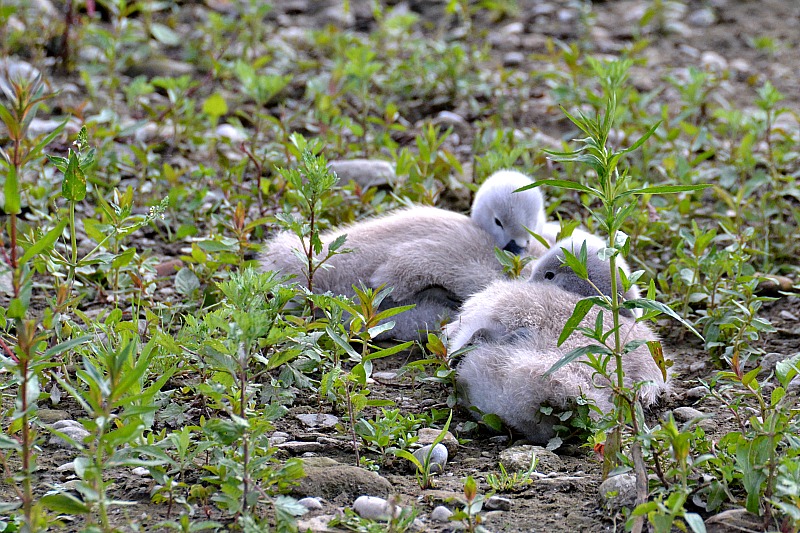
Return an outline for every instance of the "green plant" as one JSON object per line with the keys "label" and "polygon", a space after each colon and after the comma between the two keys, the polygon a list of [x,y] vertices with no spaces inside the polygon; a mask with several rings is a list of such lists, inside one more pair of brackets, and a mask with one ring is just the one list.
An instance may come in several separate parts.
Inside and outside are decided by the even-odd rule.
{"label": "green plant", "polygon": [[534,472],[538,461],[536,455],[532,453],[530,467],[525,471],[516,471],[509,475],[503,464],[499,463],[499,474],[489,473],[486,477],[486,481],[493,490],[499,492],[513,492],[523,490],[535,480],[531,477]]}
{"label": "green plant", "polygon": [[464,493],[463,508],[457,510],[450,516],[450,520],[460,522],[468,533],[483,533],[488,530],[482,526],[483,518],[481,512],[485,499],[484,495],[478,494],[476,481],[472,476],[468,476],[464,484]]}
{"label": "green plant", "polygon": [[79,383],[74,386],[62,378],[57,378],[59,382],[81,406],[89,417],[81,423],[90,435],[78,443],[57,430],[51,430],[78,448],[83,453],[74,461],[78,482],[74,485],[81,498],[65,491],[44,496],[41,500],[42,504],[53,511],[74,514],[86,514],[90,524],[96,523],[101,531],[113,531],[109,515],[110,508],[126,503],[109,497],[108,488],[112,482],[106,479],[107,471],[114,467],[150,466],[160,462],[159,458],[143,459],[139,455],[147,451],[137,447],[153,419],[153,398],[174,372],[174,367],[167,370],[156,380],[148,384],[146,379],[148,367],[158,348],[154,340],[140,349],[138,339],[124,329],[116,330],[120,323],[112,321],[105,333],[108,338],[107,344],[95,343],[82,355],[82,368],[76,372]]}
{"label": "green plant", "polygon": [[431,488],[433,485],[433,475],[435,474],[432,470],[433,463],[431,463],[431,458],[434,449],[444,438],[448,431],[452,417],[452,410],[442,430],[433,441],[423,461],[421,461],[411,453],[406,450],[398,449],[393,449],[390,451],[394,454],[410,461],[417,469],[416,473],[419,486],[423,489]]}

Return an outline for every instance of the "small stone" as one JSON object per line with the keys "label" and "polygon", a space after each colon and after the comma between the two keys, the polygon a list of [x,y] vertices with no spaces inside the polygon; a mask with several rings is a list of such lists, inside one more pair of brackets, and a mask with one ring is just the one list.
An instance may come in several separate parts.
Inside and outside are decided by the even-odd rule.
{"label": "small stone", "polygon": [[132,468],[132,473],[141,477],[150,477],[150,470],[144,467],[137,467],[133,469]]}
{"label": "small stone", "polygon": [[165,57],[155,57],[146,61],[134,62],[123,72],[128,76],[134,78],[138,76],[144,76],[148,78],[161,77],[179,77],[185,75],[191,75],[195,73],[195,67],[191,64],[175,60]]}
{"label": "small stone", "polygon": [[277,446],[286,442],[287,442],[290,437],[287,433],[275,431],[268,439],[270,446]]}
{"label": "small stone", "polygon": [[[417,432],[418,440],[418,445],[425,446],[433,443],[440,433],[440,430],[429,428],[422,428]],[[448,430],[445,434],[441,442],[447,449],[450,455],[455,455],[458,449],[459,444],[457,439]]]}
{"label": "small stone", "polygon": [[705,523],[707,533],[735,533],[745,531],[763,531],[763,520],[756,515],[750,513],[744,509],[731,509],[707,518],[704,523]]}
{"label": "small stone", "polygon": [[330,428],[335,427],[339,422],[339,418],[330,414],[315,413],[317,414],[299,414],[295,417],[308,427],[315,428]]}
{"label": "small stone", "polygon": [[321,515],[319,516],[313,517],[306,519],[301,519],[297,521],[298,531],[308,532],[309,531],[313,533],[319,532],[322,533],[327,533],[332,530],[328,527],[328,523],[334,518],[334,515]]}
{"label": "small stone", "polygon": [[709,27],[716,23],[717,19],[716,15],[713,9],[709,8],[702,8],[690,14],[687,19],[689,25],[697,27]]}
{"label": "small stone", "polygon": [[279,448],[284,449],[294,454],[310,452],[318,452],[323,450],[324,446],[317,442],[289,441],[276,446]]}
{"label": "small stone", "polygon": [[452,511],[446,507],[440,505],[433,509],[430,516],[431,520],[437,522],[449,522],[449,518],[453,515]]}
{"label": "small stone", "polygon": [[[794,283],[792,279],[786,276],[776,275],[766,275],[758,284],[756,289],[759,294],[763,293],[768,294],[774,294],[780,291],[789,291],[793,289]],[[782,121],[779,117],[778,122]]]}
{"label": "small stone", "polygon": [[728,62],[723,56],[716,52],[712,51],[707,51],[702,53],[700,60],[701,65],[708,70],[719,73],[723,72],[728,69]]}
{"label": "small stone", "polygon": [[766,354],[761,358],[760,365],[765,373],[768,372],[774,372],[777,364],[791,357],[787,354],[779,353],[775,352],[771,352]]}
{"label": "small stone", "polygon": [[512,51],[507,53],[503,56],[503,66],[508,67],[516,67],[522,64],[525,59],[525,55],[521,52],[516,51]]}
{"label": "small stone", "polygon": [[689,371],[693,373],[700,372],[706,369],[706,362],[702,361],[698,361],[698,362],[691,363],[689,366]]}
{"label": "small stone", "polygon": [[635,505],[636,499],[636,477],[632,474],[625,473],[611,477],[602,482],[598,490],[601,500],[606,507],[611,510],[619,510],[625,507],[631,508]]}
{"label": "small stone", "polygon": [[699,400],[706,396],[708,392],[707,388],[703,386],[697,386],[687,390],[684,395],[684,398],[688,400]]}
{"label": "small stone", "polygon": [[155,267],[157,277],[166,277],[174,274],[183,267],[183,262],[179,259],[173,259],[162,262]]}
{"label": "small stone", "polygon": [[69,420],[70,415],[65,411],[61,410],[49,409],[45,409],[40,408],[36,412],[38,418],[42,423],[47,424],[52,424],[60,421]]}
{"label": "small stone", "polygon": [[433,125],[437,125],[445,129],[448,128],[452,128],[454,133],[458,134],[460,137],[465,138],[471,137],[473,133],[473,127],[460,115],[450,111],[442,111],[432,121]]}
{"label": "small stone", "polygon": [[323,507],[320,501],[316,498],[310,497],[299,499],[297,503],[310,511],[321,510]]}
{"label": "small stone", "polygon": [[361,517],[367,519],[383,521],[388,521],[393,515],[398,517],[401,510],[399,506],[393,505],[383,498],[371,496],[359,496],[353,504],[353,510]]}
{"label": "small stone", "polygon": [[509,436],[507,435],[501,435],[497,436],[489,437],[489,441],[493,443],[499,444],[503,444],[509,441]]}
{"label": "small stone", "polygon": [[508,36],[521,34],[524,30],[524,26],[522,22],[512,22],[500,28],[499,32],[504,35]]}
{"label": "small stone", "polygon": [[323,498],[330,502],[344,504],[364,494],[369,494],[387,497],[394,491],[391,483],[377,473],[354,466],[341,464],[329,458],[323,457],[303,458],[304,468],[306,476],[290,489],[292,495],[301,498],[309,496]]}
{"label": "small stone", "polygon": [[485,506],[488,510],[507,511],[511,510],[511,503],[512,503],[510,499],[498,496],[492,496],[485,501]]}
{"label": "small stone", "polygon": [[221,138],[229,140],[232,144],[238,144],[244,142],[248,138],[246,134],[241,131],[233,126],[229,124],[220,124],[216,129],[216,135]]}
{"label": "small stone", "polygon": [[[52,429],[56,430],[76,442],[81,442],[90,435],[90,432],[85,429],[81,424],[73,420],[63,420],[57,422],[52,425]],[[48,443],[51,445],[63,448],[72,448],[72,444],[63,438],[57,435],[52,435]]]}
{"label": "small stone", "polygon": [[427,445],[415,451],[413,454],[418,461],[424,465],[430,451],[430,473],[439,473],[443,471],[448,459],[448,450],[443,444],[439,443],[431,451],[432,445]]}
{"label": "small stone", "polygon": [[673,409],[673,414],[677,422],[687,422],[693,419],[697,418],[701,418],[707,415],[703,412],[697,409],[690,407],[684,406]]}
{"label": "small stone", "polygon": [[530,468],[532,456],[536,455],[536,464],[535,468],[537,472],[546,474],[551,472],[563,470],[564,466],[563,462],[559,456],[543,447],[531,445],[522,445],[508,448],[500,453],[499,461],[509,473],[520,471],[528,471]]}
{"label": "small stone", "polygon": [[798,317],[789,311],[785,310],[781,310],[779,314],[780,317],[786,320],[793,321],[799,321]]}
{"label": "small stone", "polygon": [[57,467],[56,470],[58,472],[66,472],[70,471],[74,472],[75,468],[74,461],[70,461],[70,462],[64,464]]}
{"label": "small stone", "polygon": [[394,371],[384,371],[382,372],[375,372],[371,375],[377,382],[382,383],[396,383],[398,380],[398,373]]}
{"label": "small stone", "polygon": [[328,166],[331,171],[335,172],[342,185],[352,180],[363,189],[370,187],[377,187],[390,185],[395,182],[397,178],[394,165],[386,161],[366,159],[354,159],[352,160],[337,160],[329,162]]}

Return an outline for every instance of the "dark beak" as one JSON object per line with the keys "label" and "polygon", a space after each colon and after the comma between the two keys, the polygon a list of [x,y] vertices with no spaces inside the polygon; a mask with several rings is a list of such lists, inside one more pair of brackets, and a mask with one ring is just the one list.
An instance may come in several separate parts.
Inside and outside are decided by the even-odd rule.
{"label": "dark beak", "polygon": [[502,249],[509,252],[515,255],[520,255],[524,250],[524,248],[520,247],[513,239],[507,243],[507,245]]}

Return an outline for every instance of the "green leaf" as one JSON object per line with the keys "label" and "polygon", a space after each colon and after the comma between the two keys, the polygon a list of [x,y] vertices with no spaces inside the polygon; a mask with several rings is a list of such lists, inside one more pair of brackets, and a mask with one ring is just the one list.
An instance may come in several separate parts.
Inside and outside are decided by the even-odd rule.
{"label": "green leaf", "polygon": [[175,276],[175,290],[180,294],[184,296],[191,296],[195,291],[200,289],[200,281],[196,274],[190,269],[186,267],[182,267]]}
{"label": "green leaf", "polygon": [[19,180],[14,165],[9,165],[5,180],[4,191],[5,199],[4,208],[5,214],[19,214],[21,211],[21,197],[19,189]]}
{"label": "green leaf", "polygon": [[696,185],[676,185],[658,186],[628,190],[620,194],[619,197],[622,198],[631,195],[656,194],[667,194],[683,192],[691,192],[711,187],[711,184],[700,184]]}
{"label": "green leaf", "polygon": [[498,415],[491,413],[487,413],[482,415],[481,419],[488,427],[497,432],[501,432],[503,428],[503,424],[502,419]]}
{"label": "green leaf", "polygon": [[566,180],[545,179],[543,180],[539,180],[529,185],[524,186],[514,191],[515,192],[520,192],[535,188],[541,185],[546,185],[561,188],[575,190],[588,193],[596,196],[600,196],[600,191],[597,190],[579,183]]}
{"label": "green leaf", "polygon": [[214,93],[207,98],[203,103],[202,107],[202,111],[214,119],[217,119],[228,112],[228,106],[224,98],[218,93]]}
{"label": "green leaf", "polygon": [[661,125],[662,121],[658,121],[643,135],[631,146],[621,151],[622,154],[626,154],[634,151],[640,147],[646,142],[648,138],[652,136],[658,128]]}
{"label": "green leaf", "polygon": [[548,377],[565,365],[569,364],[581,357],[588,354],[603,354],[607,355],[611,353],[607,348],[599,345],[589,345],[572,350],[554,364],[543,375],[544,378]]}
{"label": "green leaf", "polygon": [[587,298],[581,300],[576,304],[572,314],[566,322],[557,342],[557,346],[561,346],[577,328],[587,314],[596,303],[594,298]]}
{"label": "green leaf", "polygon": [[[65,119],[62,123],[46,136],[33,148],[26,154],[22,162],[23,165],[35,159],[44,148],[58,135],[62,132],[69,120],[70,119]],[[67,163],[66,158],[56,157],[48,155],[47,157],[52,161],[55,159],[63,160],[63,167],[56,165],[63,173]]]}
{"label": "green leaf", "polygon": [[782,387],[787,388],[789,384],[800,371],[800,352],[791,357],[777,363],[775,369],[776,376]]}
{"label": "green leaf", "polygon": [[75,152],[70,151],[68,164],[62,184],[62,196],[69,201],[75,202],[83,200],[86,195],[86,178],[85,174],[81,168],[77,156]]}
{"label": "green leaf", "polygon": [[688,512],[684,514],[684,519],[691,529],[693,533],[706,533],[706,530],[704,522],[702,518],[699,514],[695,513],[688,513]]}
{"label": "green leaf", "polygon": [[74,496],[68,493],[60,493],[62,494],[46,495],[39,500],[43,506],[51,511],[56,513],[69,515],[86,514],[90,513],[90,507],[81,500]]}
{"label": "green leaf", "polygon": [[622,307],[628,309],[640,308],[641,309],[658,311],[671,317],[677,320],[703,341],[703,337],[695,328],[668,306],[660,302],[649,299],[632,299],[624,302]]}
{"label": "green leaf", "polygon": [[51,248],[61,234],[69,219],[65,218],[57,225],[25,251],[23,255],[19,260],[19,264],[24,264],[33,257]]}
{"label": "green leaf", "polygon": [[95,335],[86,335],[65,341],[48,349],[44,354],[44,359],[49,359],[70,350],[75,347],[86,343],[94,339]]}
{"label": "green leaf", "polygon": [[176,46],[181,44],[181,36],[169,27],[159,23],[151,23],[151,32],[154,38],[163,44],[170,46]]}

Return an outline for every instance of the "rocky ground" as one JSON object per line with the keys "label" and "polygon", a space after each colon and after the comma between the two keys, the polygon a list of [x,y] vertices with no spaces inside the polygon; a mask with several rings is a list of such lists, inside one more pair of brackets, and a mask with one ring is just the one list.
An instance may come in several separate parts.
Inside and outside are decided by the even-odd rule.
{"label": "rocky ground", "polygon": [[[717,72],[721,77],[714,96],[733,106],[753,106],[758,80],[769,79],[787,97],[783,103],[796,114],[785,114],[783,128],[797,128],[796,113],[800,111],[800,56],[794,52],[800,44],[800,3],[793,0],[722,0],[667,2],[661,17],[643,28],[638,24],[651,2],[632,0],[601,2],[518,0],[519,12],[495,23],[478,13],[474,21],[476,37],[486,41],[495,64],[530,72],[552,68],[552,64],[541,58],[548,36],[567,43],[576,42],[598,54],[616,54],[640,34],[651,40],[643,56],[647,59],[633,67],[632,82],[641,92],[661,88],[658,98],[668,103],[679,99],[675,86],[664,82],[668,75],[682,80],[690,67]],[[527,468],[532,451],[539,459],[532,483],[517,492],[498,494],[485,503],[485,528],[494,532],[569,531],[614,531],[622,529],[621,514],[605,508],[600,493],[601,467],[592,449],[568,446],[553,452],[529,446],[510,435],[463,431],[468,414],[458,410],[451,430],[461,441],[446,441],[447,461],[433,489],[420,490],[412,470],[402,460],[372,454],[373,460],[386,462],[377,474],[355,467],[351,444],[336,414],[320,412],[315,398],[295,402],[288,415],[278,421],[272,440],[285,457],[306,458],[306,478],[294,492],[311,511],[301,518],[301,530],[325,531],[327,521],[364,495],[393,499],[400,505],[418,509],[418,527],[426,531],[451,531],[440,505],[455,509],[463,493],[463,479],[470,474],[478,480],[481,494],[489,491],[485,475],[498,471],[499,461],[509,468]],[[700,424],[714,437],[734,429],[733,422],[721,405],[703,397],[698,380],[709,378],[717,371],[700,344],[667,321],[659,323],[669,357],[676,362],[672,392],[651,416],[664,416],[670,409],[679,421],[687,421],[700,414],[709,417]],[[335,1],[279,0],[270,16],[278,38],[291,43],[291,34],[333,23],[349,31],[368,32],[374,24],[369,2],[351,0],[349,13]],[[414,353],[379,361],[371,388],[374,397],[393,399],[405,413],[446,407],[450,391],[441,385],[421,383],[403,369]],[[544,77],[539,85],[524,87],[520,94],[506,96],[498,115],[509,127],[535,127],[545,137],[555,140],[571,130],[552,100]],[[114,471],[116,496],[138,504],[114,509],[116,523],[131,531],[159,531],[153,524],[167,516],[166,506],[149,503],[152,481],[144,469]],[[778,300],[765,306],[764,313],[778,330],[758,341],[767,354],[767,366],[800,351],[800,299],[777,294]],[[39,458],[42,487],[68,482],[74,476],[70,464],[74,454],[54,437],[43,448]],[[469,136],[478,117],[466,104],[429,102],[418,105],[419,119],[441,118],[464,128],[463,137]],[[448,30],[435,25],[445,6],[441,1],[388,2],[396,8],[420,13],[431,22],[431,32]],[[39,411],[42,422],[49,423],[79,418],[77,406],[66,399],[55,409]],[[205,3],[185,2],[179,9],[227,12],[237,9],[237,1],[209,0]],[[197,76],[190,61],[172,59],[162,65],[154,63],[142,67],[151,74],[173,74],[178,67]],[[162,243],[152,234],[152,246],[165,265],[181,254],[179,247]],[[53,77],[68,95],[82,91],[79,79]],[[709,526],[709,531],[733,531],[746,523],[747,517],[726,517],[734,526]],[[756,47],[753,40],[767,36],[777,43],[773,50]],[[153,124],[136,134],[142,137],[161,134]],[[458,157],[467,163],[471,156],[465,142]],[[213,520],[219,513],[210,505],[200,509]]]}

